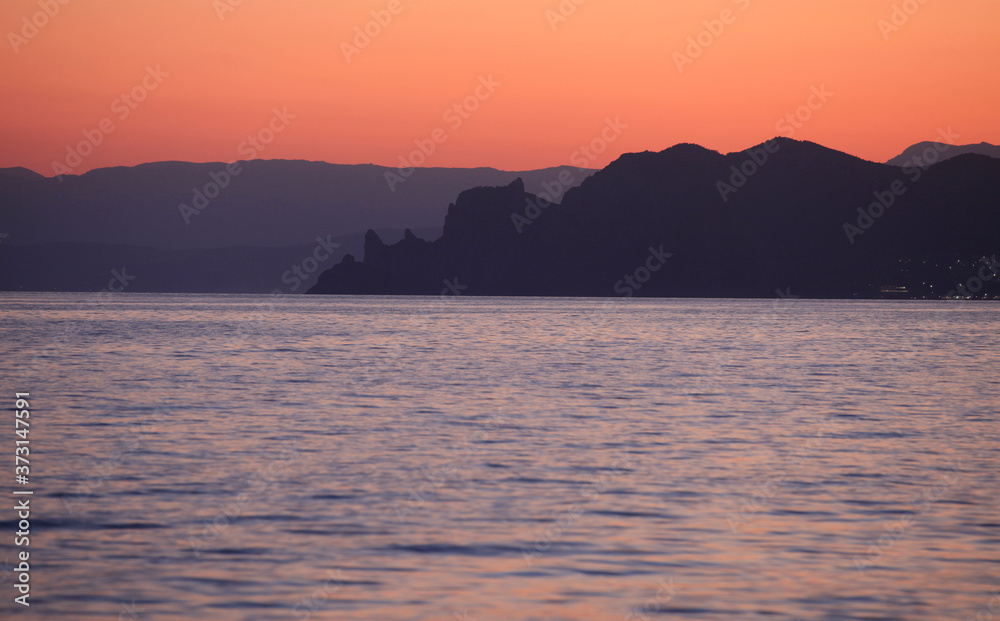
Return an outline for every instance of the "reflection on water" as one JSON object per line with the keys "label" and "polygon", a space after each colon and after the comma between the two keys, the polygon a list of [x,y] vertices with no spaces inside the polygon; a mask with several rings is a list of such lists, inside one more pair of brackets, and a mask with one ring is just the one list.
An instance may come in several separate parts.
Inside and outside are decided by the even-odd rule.
{"label": "reflection on water", "polygon": [[604,619],[964,619],[1000,606],[1000,518],[997,409],[1000,306],[985,304],[683,300],[618,302],[556,299],[269,298],[245,296],[124,295],[101,301],[75,294],[3,294],[0,298],[4,389],[32,392],[35,499],[31,618],[579,620]]}

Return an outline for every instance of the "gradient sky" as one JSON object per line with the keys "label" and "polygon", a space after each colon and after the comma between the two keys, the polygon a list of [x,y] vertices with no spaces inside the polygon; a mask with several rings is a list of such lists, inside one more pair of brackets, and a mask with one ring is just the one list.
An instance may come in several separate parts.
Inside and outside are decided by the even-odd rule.
{"label": "gradient sky", "polygon": [[[609,117],[628,126],[591,165],[601,167],[624,152],[663,149],[679,142],[693,142],[724,152],[740,150],[779,134],[778,120],[808,104],[814,86],[833,94],[813,107],[793,135],[879,162],[950,127],[962,143],[1000,142],[1000,3],[995,0],[683,0],[563,0],[398,0],[398,13],[348,62],[343,48],[391,0],[63,0],[6,0],[0,7],[0,27],[6,38],[0,54],[0,167],[23,166],[52,176],[54,161],[67,162],[67,150],[107,118],[114,127],[72,171],[163,160],[228,161],[246,158],[246,138],[271,124],[275,107],[295,116],[256,157],[396,165],[416,147],[414,141],[445,137],[423,164],[427,166],[490,166],[513,171],[568,163],[579,147],[601,136]],[[120,96],[141,85],[149,67],[168,73],[125,118]],[[481,77],[499,83],[464,119],[444,112],[476,93]],[[698,54],[680,71],[676,54]],[[703,30],[724,15],[731,24],[716,23],[717,37]],[[706,47],[689,49],[689,38],[700,36]],[[561,6],[576,10],[556,23]],[[59,6],[50,18],[40,6]],[[40,28],[24,27],[34,17]]]}

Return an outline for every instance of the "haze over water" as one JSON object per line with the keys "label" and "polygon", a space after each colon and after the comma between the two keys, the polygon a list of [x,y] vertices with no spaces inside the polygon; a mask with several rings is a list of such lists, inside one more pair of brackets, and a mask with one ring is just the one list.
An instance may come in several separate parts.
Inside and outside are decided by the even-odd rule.
{"label": "haze over water", "polygon": [[12,391],[31,391],[35,500],[32,522],[32,607],[25,619],[116,618],[167,619],[591,620],[606,619],[966,619],[988,609],[1000,582],[998,446],[1000,307],[990,303],[725,300],[637,300],[296,297],[124,295],[99,301],[85,294],[3,294],[0,298],[0,367]]}

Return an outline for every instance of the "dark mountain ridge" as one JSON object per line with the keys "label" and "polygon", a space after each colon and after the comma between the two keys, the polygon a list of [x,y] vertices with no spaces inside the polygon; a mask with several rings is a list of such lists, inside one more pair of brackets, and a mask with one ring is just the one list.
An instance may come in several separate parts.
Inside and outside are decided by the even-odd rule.
{"label": "dark mountain ridge", "polygon": [[941,297],[973,275],[980,260],[1000,252],[1000,161],[979,155],[963,155],[926,168],[902,168],[867,161],[814,144],[779,138],[742,152],[723,154],[686,143],[657,153],[626,154],[567,193],[560,204],[545,205],[516,181],[504,187],[482,187],[462,192],[446,214],[443,237],[430,243],[411,236],[388,247],[373,232],[366,236],[364,263],[349,258],[322,275],[313,293],[360,294],[440,294],[444,281],[458,281],[469,295],[653,296],[684,297],[773,297],[778,289],[806,297]]}
{"label": "dark mountain ridge", "polygon": [[926,141],[910,146],[899,155],[891,159],[886,163],[896,166],[921,166],[934,163],[962,155],[973,153],[1000,159],[1000,146],[984,142],[976,144],[958,145],[930,141]]}
{"label": "dark mountain ridge", "polygon": [[[94,170],[78,176],[45,177],[24,169],[0,169],[0,230],[10,236],[8,243],[19,246],[54,242],[86,242],[135,245],[170,249],[185,248],[209,249],[238,246],[286,246],[309,243],[319,234],[347,235],[373,228],[393,229],[439,227],[447,203],[460,191],[471,186],[506,184],[521,176],[535,192],[567,173],[576,184],[595,171],[567,166],[519,173],[486,168],[463,169],[419,168],[402,183],[388,184],[386,174],[397,170],[373,165],[337,165],[320,162],[277,160],[256,160],[231,163],[162,162]],[[239,172],[231,175],[229,167],[237,165]]]}
{"label": "dark mountain ridge", "polygon": [[0,169],[0,290],[94,291],[110,270],[126,267],[137,275],[129,290],[168,292],[266,293],[302,282],[301,291],[314,284],[316,276],[283,278],[287,270],[308,259],[319,239],[333,239],[342,246],[321,269],[329,268],[347,252],[360,254],[365,230],[398,231],[411,227],[432,238],[438,237],[448,202],[461,190],[476,185],[506,184],[523,177],[535,191],[578,183],[594,171],[566,166],[518,173],[486,168],[467,169],[417,168],[401,183],[395,178],[391,187],[385,175],[399,171],[374,165],[347,166],[305,161],[257,160],[233,165],[221,163],[162,162],[94,170],[84,174],[49,178],[23,168]]}

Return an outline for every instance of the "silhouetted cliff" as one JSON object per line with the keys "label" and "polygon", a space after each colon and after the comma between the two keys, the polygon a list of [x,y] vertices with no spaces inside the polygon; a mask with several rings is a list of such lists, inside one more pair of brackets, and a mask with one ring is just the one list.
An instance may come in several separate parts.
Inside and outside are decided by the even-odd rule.
{"label": "silhouetted cliff", "polygon": [[[442,238],[429,243],[410,237],[393,246],[384,246],[373,232],[366,239],[364,263],[349,259],[323,274],[312,293],[353,294],[439,294],[456,282],[467,295],[563,295],[584,296],[773,297],[778,289],[806,297],[941,297],[984,270],[982,260],[1000,252],[1000,161],[979,155],[963,155],[926,168],[902,168],[869,162],[814,144],[781,138],[746,151],[724,155],[693,145],[678,145],[661,153],[626,154],[568,193],[560,205],[546,205],[516,181],[508,186],[464,191],[448,209]],[[985,292],[996,291],[997,276],[981,278]]]}

